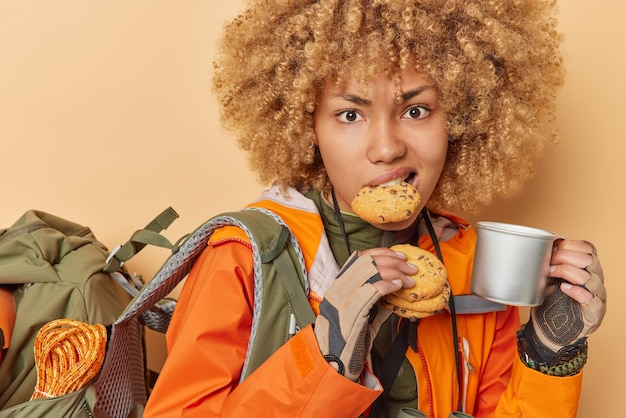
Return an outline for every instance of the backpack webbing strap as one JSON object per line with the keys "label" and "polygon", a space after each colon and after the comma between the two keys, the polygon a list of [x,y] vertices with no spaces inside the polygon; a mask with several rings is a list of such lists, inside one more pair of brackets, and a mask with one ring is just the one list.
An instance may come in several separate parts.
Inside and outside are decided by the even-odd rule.
{"label": "backpack webbing strap", "polygon": [[179,217],[178,213],[172,208],[168,207],[144,228],[134,232],[130,239],[123,245],[113,250],[107,259],[106,264],[102,271],[109,272],[118,271],[122,266],[124,262],[129,260],[140,251],[148,244],[169,249],[175,252],[178,247],[170,242],[167,238],[159,233],[170,226],[173,221]]}
{"label": "backpack webbing strap", "polygon": [[[266,208],[258,207],[249,207],[239,212],[230,214],[232,219],[237,219],[239,227],[243,229],[250,238],[253,249],[253,259],[258,255],[258,265],[255,264],[255,299],[250,339],[240,379],[241,382],[260,365],[273,352],[285,343],[292,335],[292,322],[294,318],[297,326],[295,331],[316,320],[308,299],[308,282],[303,253],[296,238],[284,221],[278,214]],[[285,309],[278,308],[263,296],[271,296],[274,301],[284,298],[286,304]],[[285,317],[268,317],[264,314],[276,315],[279,310],[289,314]],[[274,280],[266,281],[265,273],[273,271]],[[270,289],[274,283],[282,289],[275,288],[276,294]],[[267,318],[275,318],[275,322]],[[282,290],[283,296],[278,296]],[[257,342],[257,336],[262,339]]]}
{"label": "backpack webbing strap", "polygon": [[298,277],[295,267],[292,260],[286,251],[282,251],[274,260],[274,264],[277,270],[279,276],[285,287],[296,321],[300,328],[303,328],[309,324],[315,322],[316,318],[312,310],[307,297],[297,280],[293,279]]}
{"label": "backpack webbing strap", "polygon": [[[298,326],[302,329],[309,324],[315,322],[316,318],[308,301],[308,283],[306,283],[306,273],[304,270],[304,260],[298,245],[297,241],[283,219],[271,210],[259,207],[250,207],[236,214],[240,218],[241,215],[245,216],[251,212],[255,214],[263,214],[271,219],[267,220],[280,226],[280,231],[272,240],[270,244],[262,251],[260,260],[264,264],[270,262],[276,267],[277,273],[283,284],[286,292]],[[300,284],[297,279],[299,275],[296,269],[295,259],[300,259],[297,265],[301,268],[304,275],[304,283]],[[289,240],[296,253],[300,253],[298,257],[292,258],[289,252],[288,248]],[[259,231],[250,230],[254,237]],[[252,227],[248,223],[247,227]],[[304,292],[302,286],[305,286]]]}

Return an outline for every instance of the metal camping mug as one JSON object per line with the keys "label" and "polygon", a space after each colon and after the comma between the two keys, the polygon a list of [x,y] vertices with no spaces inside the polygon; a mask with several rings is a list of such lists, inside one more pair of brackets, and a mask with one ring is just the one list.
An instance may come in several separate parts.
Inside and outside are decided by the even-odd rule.
{"label": "metal camping mug", "polygon": [[518,306],[538,306],[543,303],[545,290],[548,279],[550,259],[554,241],[561,237],[552,232],[524,226],[494,222],[477,222],[477,241],[470,288],[473,293],[491,301]]}

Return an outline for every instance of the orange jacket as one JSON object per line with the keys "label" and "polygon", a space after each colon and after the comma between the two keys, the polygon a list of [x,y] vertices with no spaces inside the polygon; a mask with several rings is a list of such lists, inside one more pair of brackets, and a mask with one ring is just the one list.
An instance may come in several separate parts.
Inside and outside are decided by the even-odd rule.
{"label": "orange jacket", "polygon": [[0,329],[2,332],[2,339],[3,341],[0,345],[0,364],[4,356],[5,351],[9,346],[14,325],[15,325],[16,315],[13,299],[13,290],[10,288],[0,287]]}
{"label": "orange jacket", "polygon": [[[213,234],[209,246],[198,260],[186,282],[167,334],[168,356],[145,411],[145,418],[211,417],[359,417],[380,394],[380,390],[353,382],[336,373],[321,356],[311,325],[300,331],[246,379],[239,382],[251,328],[254,293],[251,247],[244,233],[236,227],[225,227]],[[520,328],[518,308],[508,307],[498,312],[457,315],[459,346],[463,354],[463,394],[459,395],[458,390],[449,313],[443,313],[420,321],[418,336],[419,353],[408,350],[407,355],[415,370],[418,381],[419,410],[434,418],[446,417],[456,408],[458,396],[462,396],[465,412],[477,417],[575,417],[583,373],[570,377],[551,377],[525,367],[517,357],[515,332]],[[289,208],[269,193],[264,199],[253,204],[274,210],[286,221],[301,244],[310,278],[317,269],[329,264],[324,255],[320,256],[324,238],[322,221],[314,209],[303,200],[292,201]],[[468,295],[475,234],[467,224],[455,218],[463,226],[455,236],[440,244],[454,295]],[[316,313],[322,293],[312,284],[309,299]],[[428,237],[422,237],[419,246],[426,248],[433,245]]]}

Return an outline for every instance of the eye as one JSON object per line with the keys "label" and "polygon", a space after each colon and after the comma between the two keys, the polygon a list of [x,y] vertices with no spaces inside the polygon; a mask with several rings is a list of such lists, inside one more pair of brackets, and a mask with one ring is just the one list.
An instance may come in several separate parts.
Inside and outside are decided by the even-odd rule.
{"label": "eye", "polygon": [[346,110],[344,111],[338,112],[336,115],[339,119],[342,122],[344,122],[348,123],[358,121],[364,118],[356,111],[354,110]]}
{"label": "eye", "polygon": [[408,108],[402,116],[405,118],[412,119],[421,119],[425,117],[429,114],[430,110],[426,107],[421,105],[416,105],[409,108]]}

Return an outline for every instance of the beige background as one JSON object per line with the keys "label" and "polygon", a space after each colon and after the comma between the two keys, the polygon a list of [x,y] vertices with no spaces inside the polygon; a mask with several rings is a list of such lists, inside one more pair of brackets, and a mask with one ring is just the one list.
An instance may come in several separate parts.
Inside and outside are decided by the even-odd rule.
{"label": "beige background", "polygon": [[[238,209],[262,190],[246,167],[245,159],[218,126],[215,104],[209,86],[214,43],[224,20],[233,17],[243,1],[188,0],[181,2],[160,0],[110,1],[0,0],[0,226],[9,226],[28,208],[38,208],[90,226],[104,243],[113,248],[166,207],[172,205],[182,216],[165,234],[174,240],[219,211]],[[595,242],[602,257],[611,304],[602,328],[590,338],[590,354],[581,401],[580,417],[623,417],[621,402],[626,390],[626,364],[623,353],[626,342],[620,298],[626,290],[619,267],[626,232],[623,221],[626,141],[623,132],[625,86],[621,69],[626,63],[624,42],[626,3],[611,0],[585,1],[561,1],[561,26],[566,35],[567,84],[562,92],[559,113],[563,139],[559,146],[549,145],[540,170],[519,198],[500,202],[474,219],[502,220],[546,228],[573,238],[583,238]],[[149,278],[168,254],[163,249],[149,249],[128,264]],[[151,364],[157,368],[162,360],[162,338],[151,336]]]}

